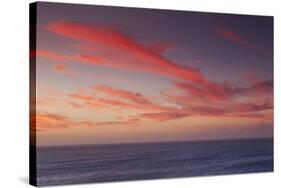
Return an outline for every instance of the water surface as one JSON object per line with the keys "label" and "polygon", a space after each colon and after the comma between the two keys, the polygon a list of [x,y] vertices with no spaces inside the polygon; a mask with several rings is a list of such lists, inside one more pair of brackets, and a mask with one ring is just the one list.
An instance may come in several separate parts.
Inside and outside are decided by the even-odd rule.
{"label": "water surface", "polygon": [[230,174],[261,172],[269,172],[273,171],[273,139],[250,139],[246,140],[230,140],[208,141],[175,142],[129,144],[95,145],[40,147],[37,150],[37,165],[38,185],[52,185],[117,181],[168,178]]}

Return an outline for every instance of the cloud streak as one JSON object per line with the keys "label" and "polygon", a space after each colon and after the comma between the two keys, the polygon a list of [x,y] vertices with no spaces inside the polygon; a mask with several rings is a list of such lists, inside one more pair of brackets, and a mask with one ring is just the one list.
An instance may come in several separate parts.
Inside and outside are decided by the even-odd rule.
{"label": "cloud streak", "polygon": [[[96,109],[99,107],[108,110],[115,110],[132,109],[138,114],[133,117],[155,120],[156,121],[165,121],[179,119],[194,116],[204,116],[227,117],[240,117],[252,119],[259,119],[270,120],[271,112],[267,111],[273,109],[273,102],[268,98],[253,97],[252,100],[241,102],[235,100],[237,95],[244,94],[245,90],[251,90],[256,87],[240,89],[241,94],[238,94],[238,90],[228,91],[227,95],[229,99],[225,100],[217,100],[217,98],[212,101],[209,100],[210,96],[203,96],[208,98],[207,99],[192,95],[189,97],[188,95],[180,96],[174,96],[164,95],[168,100],[177,104],[178,107],[170,107],[156,103],[149,99],[148,97],[136,92],[132,92],[127,90],[114,88],[104,85],[92,86],[93,90],[108,95],[103,97],[93,97],[93,95],[87,95],[72,94],[68,95],[79,100],[77,102],[83,101],[85,105]],[[257,85],[263,84],[262,82]]]}
{"label": "cloud streak", "polygon": [[[181,80],[192,83],[216,92],[221,92],[221,89],[219,85],[205,78],[200,70],[178,64],[171,60],[166,58],[163,54],[165,50],[170,48],[169,45],[158,44],[151,47],[143,44],[131,37],[123,33],[117,29],[109,26],[95,25],[90,25],[72,22],[56,21],[48,24],[46,28],[49,31],[58,35],[86,44],[93,43],[95,46],[94,50],[98,51],[99,48],[108,50],[103,57],[95,55],[82,54],[78,55],[76,59],[85,62],[96,65],[128,70],[139,71],[158,74],[167,76],[171,78]],[[123,58],[127,56],[127,60]]]}
{"label": "cloud streak", "polygon": [[[165,57],[165,52],[170,49],[174,49],[174,46],[166,43],[159,43],[145,44],[114,27],[101,25],[92,25],[72,22],[58,21],[47,24],[46,29],[54,34],[70,39],[77,43],[78,51],[71,55],[65,55],[43,50],[38,51],[36,55],[56,61],[61,62],[68,60],[74,61],[78,63],[84,63],[96,66],[100,66],[130,71],[149,73],[165,76],[171,78],[171,83],[176,91],[180,91],[183,95],[169,95],[163,96],[171,103],[173,103],[173,107],[158,103],[138,92],[117,88],[107,85],[95,85],[87,88],[88,92],[73,92],[67,94],[68,104],[77,109],[83,108],[87,108],[95,110],[110,110],[116,112],[122,112],[126,109],[135,114],[126,121],[90,122],[77,122],[67,119],[63,120],[55,116],[50,116],[44,117],[50,124],[52,128],[60,127],[64,128],[68,123],[74,125],[122,125],[136,124],[142,119],[147,119],[157,121],[166,121],[198,116],[231,117],[268,120],[272,120],[272,113],[273,105],[271,100],[273,88],[273,82],[269,80],[267,81],[251,83],[251,87],[237,87],[227,83],[218,83],[208,79],[204,75],[201,70],[178,64],[174,61]],[[263,51],[263,49],[252,43],[244,39],[234,32],[224,28],[216,28],[214,32],[225,39],[239,45],[256,50]],[[53,71],[64,71],[64,64],[58,63],[53,66]],[[251,75],[247,75],[246,79],[251,79]]]}
{"label": "cloud streak", "polygon": [[131,125],[135,125],[139,124],[140,120],[136,118],[129,119],[125,121],[107,121],[95,122],[87,120],[88,121],[82,120],[75,120],[62,115],[50,113],[33,113],[30,118],[31,118],[31,130],[33,131],[37,131],[41,132],[43,131],[58,130],[62,130],[67,128],[76,127],[80,127],[93,128],[97,126],[112,126]]}
{"label": "cloud streak", "polygon": [[73,99],[77,101],[73,106],[77,106],[79,108],[83,106],[95,109],[114,110],[114,111],[130,109],[137,111],[153,111],[151,112],[160,111],[170,111],[174,109],[170,107],[159,104],[155,102],[148,97],[141,94],[141,93],[129,91],[124,89],[119,89],[115,88],[105,85],[94,85],[96,86],[89,87],[90,91],[97,93],[103,94],[107,95],[103,97],[98,97],[93,94],[87,94],[79,92],[70,93],[67,95]]}
{"label": "cloud streak", "polygon": [[227,28],[223,27],[218,27],[214,29],[213,28],[213,32],[227,40],[232,42],[238,45],[248,48],[256,50],[264,53],[270,55],[272,55],[272,52],[261,47],[247,40],[241,36],[237,33]]}
{"label": "cloud streak", "polygon": [[69,58],[69,57],[65,55],[58,53],[55,52],[50,50],[42,49],[39,49],[31,51],[30,56],[32,58],[36,57],[40,57],[52,60],[53,61],[57,61],[62,62],[70,59]]}
{"label": "cloud streak", "polygon": [[65,65],[63,64],[54,64],[53,67],[53,71],[58,72],[64,72],[65,68]]}

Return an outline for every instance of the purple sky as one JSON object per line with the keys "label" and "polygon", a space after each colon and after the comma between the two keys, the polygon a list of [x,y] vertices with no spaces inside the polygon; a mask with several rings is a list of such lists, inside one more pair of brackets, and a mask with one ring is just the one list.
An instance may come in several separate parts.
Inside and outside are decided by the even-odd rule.
{"label": "purple sky", "polygon": [[36,53],[37,61],[37,84],[38,90],[37,123],[39,144],[47,145],[73,144],[70,135],[77,134],[77,144],[91,143],[132,142],[232,138],[263,137],[273,136],[273,23],[273,17],[179,11],[67,4],[38,2],[37,45]]}

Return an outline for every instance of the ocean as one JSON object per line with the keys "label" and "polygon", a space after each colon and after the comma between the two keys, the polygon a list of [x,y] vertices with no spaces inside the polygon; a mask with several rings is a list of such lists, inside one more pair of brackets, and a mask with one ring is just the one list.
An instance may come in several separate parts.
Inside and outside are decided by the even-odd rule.
{"label": "ocean", "polygon": [[125,144],[92,145],[70,146],[50,146],[37,148],[37,182],[39,186],[68,184],[87,183],[136,180],[170,178],[216,175],[263,172],[273,172],[273,139],[242,139],[240,140],[197,141],[179,142],[145,143]]}

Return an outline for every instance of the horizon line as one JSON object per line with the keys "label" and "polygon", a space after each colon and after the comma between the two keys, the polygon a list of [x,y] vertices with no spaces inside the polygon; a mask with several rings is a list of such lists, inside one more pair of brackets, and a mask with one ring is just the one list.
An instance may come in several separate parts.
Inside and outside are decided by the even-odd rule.
{"label": "horizon line", "polygon": [[179,140],[161,141],[156,141],[138,142],[123,142],[109,143],[91,144],[93,143],[85,144],[71,144],[53,145],[35,145],[29,144],[30,146],[34,146],[39,148],[48,147],[62,147],[81,146],[96,146],[115,145],[123,145],[146,144],[152,144],[167,143],[186,142],[197,142],[218,141],[226,141],[245,140],[257,140],[270,139],[274,139],[274,137],[253,137],[251,138],[231,138],[213,139],[204,139],[186,140]]}

